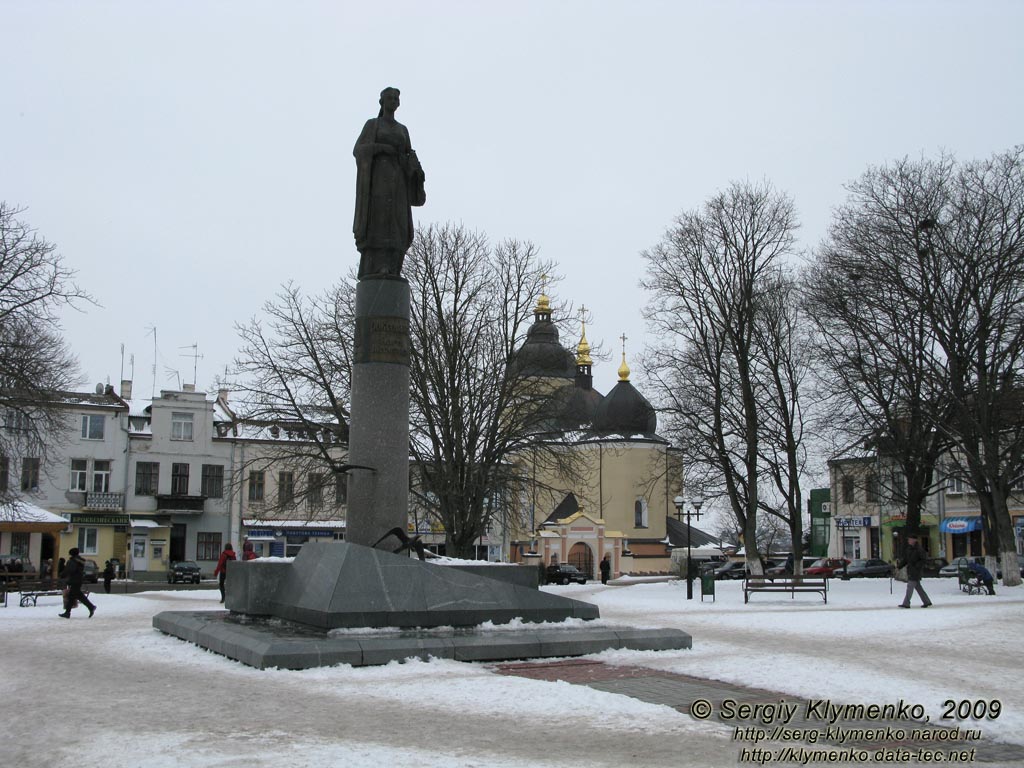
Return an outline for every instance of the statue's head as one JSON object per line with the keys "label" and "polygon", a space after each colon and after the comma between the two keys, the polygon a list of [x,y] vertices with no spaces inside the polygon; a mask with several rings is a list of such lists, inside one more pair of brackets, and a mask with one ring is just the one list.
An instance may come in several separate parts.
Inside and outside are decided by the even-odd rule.
{"label": "statue's head", "polygon": [[379,102],[381,106],[380,114],[383,114],[386,103],[390,107],[392,112],[396,110],[400,104],[400,93],[399,89],[392,87],[387,87],[381,91]]}

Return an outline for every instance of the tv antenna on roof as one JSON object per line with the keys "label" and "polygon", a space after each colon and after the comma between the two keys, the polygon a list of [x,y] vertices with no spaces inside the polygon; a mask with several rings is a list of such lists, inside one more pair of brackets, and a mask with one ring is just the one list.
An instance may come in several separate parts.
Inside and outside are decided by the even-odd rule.
{"label": "tv antenna on roof", "polygon": [[185,354],[180,356],[193,358],[193,385],[197,387],[197,376],[198,360],[203,358],[203,355],[198,352],[198,343],[193,343],[195,344],[179,347],[179,349],[191,349],[193,354]]}

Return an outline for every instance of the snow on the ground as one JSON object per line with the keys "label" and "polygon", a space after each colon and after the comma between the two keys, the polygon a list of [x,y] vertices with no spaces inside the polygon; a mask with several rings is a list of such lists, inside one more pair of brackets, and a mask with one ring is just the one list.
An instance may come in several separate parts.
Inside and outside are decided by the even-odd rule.
{"label": "snow on the ground", "polygon": [[[998,596],[967,596],[958,591],[956,580],[931,579],[924,583],[935,605],[922,611],[915,596],[913,610],[899,610],[903,585],[886,580],[832,581],[827,606],[817,594],[756,594],[744,605],[741,582],[717,582],[717,600],[701,602],[698,584],[693,601],[685,600],[685,585],[675,582],[606,586],[597,584],[544,587],[546,591],[593,602],[601,608],[600,624],[677,627],[693,635],[692,650],[671,652],[608,651],[595,657],[612,664],[634,665],[763,688],[797,698],[830,699],[835,703],[921,703],[933,722],[939,722],[944,700],[1001,700],[1003,710],[998,720],[962,724],[982,728],[985,739],[1024,744],[1024,689],[1019,684],[1019,639],[1024,590],[998,587]],[[0,607],[0,648],[9,640],[33,637],[83,661],[75,668],[92,663],[127,669],[161,670],[169,677],[185,670],[232,689],[281,693],[293,688],[341,704],[354,701],[389,712],[403,707],[434,712],[444,719],[489,718],[496,723],[514,723],[524,735],[557,712],[560,726],[595,728],[606,733],[663,739],[669,734],[726,740],[721,725],[699,722],[670,708],[580,686],[499,675],[486,665],[437,660],[363,668],[340,666],[301,671],[255,670],[156,631],[151,626],[152,615],[165,610],[222,610],[216,590],[182,590],[123,595],[93,594],[99,610],[91,621],[80,607],[69,622],[56,618],[60,598],[41,598],[36,608]],[[315,735],[291,735],[297,745],[306,737],[319,758],[308,765],[329,765],[343,753],[348,766],[414,759],[425,766],[446,764],[398,747],[350,738],[342,752],[316,741]],[[30,697],[21,685],[38,685],[38,672],[0,679],[0,702]],[[123,733],[99,732],[75,754],[89,764],[90,749],[98,760],[108,740],[122,744]],[[149,744],[165,741],[159,753],[175,755],[179,731],[151,735]],[[503,765],[490,753],[482,764]],[[196,764],[223,764],[211,758]]]}

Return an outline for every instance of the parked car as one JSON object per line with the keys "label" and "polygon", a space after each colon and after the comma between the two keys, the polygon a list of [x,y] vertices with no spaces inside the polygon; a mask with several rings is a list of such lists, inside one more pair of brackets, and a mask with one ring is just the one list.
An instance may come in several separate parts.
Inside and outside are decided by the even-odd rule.
{"label": "parked car", "polygon": [[199,565],[193,561],[177,561],[171,563],[167,575],[167,580],[169,584],[180,582],[198,584],[201,579],[201,570]]}
{"label": "parked car", "polygon": [[548,567],[546,575],[547,583],[552,585],[552,583],[565,585],[571,582],[575,582],[579,584],[585,584],[587,580],[587,576],[575,566],[568,564],[559,564],[557,567],[553,566]]}
{"label": "parked car", "polygon": [[730,579],[740,579],[744,578],[746,565],[744,561],[730,561],[721,565],[714,570],[714,577],[717,580]]}
{"label": "parked car", "polygon": [[842,575],[842,571],[849,565],[850,561],[843,558],[821,558],[813,563],[803,571],[804,575],[811,576],[816,576],[828,578]]}
{"label": "parked car", "polygon": [[958,557],[953,559],[950,563],[939,570],[938,575],[942,577],[957,577],[961,568],[966,568],[969,563],[978,560],[978,558]]}
{"label": "parked car", "polygon": [[946,559],[941,557],[935,558],[928,558],[923,567],[923,577],[938,577],[942,568],[946,567],[948,563]]}
{"label": "parked car", "polygon": [[[966,568],[969,562],[977,562],[985,566],[985,557],[958,557],[948,564],[939,570],[938,575],[944,577],[957,577],[960,568]],[[995,577],[997,580],[1002,578],[1001,562],[997,560],[997,571]],[[1024,576],[1024,556],[1018,555],[1018,560],[1021,570],[1021,575]]]}
{"label": "parked car", "polygon": [[95,584],[98,583],[99,579],[100,570],[97,563],[93,560],[88,559],[84,559],[83,577],[83,581]]}
{"label": "parked car", "polygon": [[848,564],[845,571],[845,577],[850,578],[873,577],[888,577],[892,575],[893,569],[891,565],[885,561],[880,559],[855,559]]}

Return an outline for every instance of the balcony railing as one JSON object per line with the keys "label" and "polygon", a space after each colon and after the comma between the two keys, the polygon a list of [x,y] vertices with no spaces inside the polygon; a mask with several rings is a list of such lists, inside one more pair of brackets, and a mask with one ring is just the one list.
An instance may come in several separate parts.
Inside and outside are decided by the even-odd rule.
{"label": "balcony railing", "polygon": [[112,492],[87,492],[85,500],[84,509],[98,511],[120,511],[124,509],[124,494]]}
{"label": "balcony railing", "polygon": [[203,514],[206,496],[197,495],[157,494],[156,499],[158,512],[163,512],[179,514]]}

